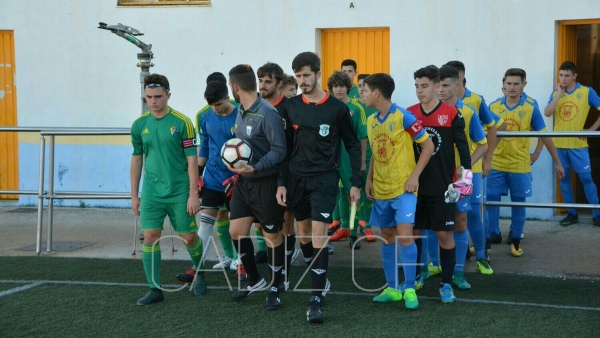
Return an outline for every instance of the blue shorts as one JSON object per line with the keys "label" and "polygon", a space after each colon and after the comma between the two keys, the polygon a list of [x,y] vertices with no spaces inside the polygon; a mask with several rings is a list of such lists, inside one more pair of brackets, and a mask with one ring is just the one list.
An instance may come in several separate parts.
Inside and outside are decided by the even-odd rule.
{"label": "blue shorts", "polygon": [[470,203],[473,204],[480,204],[483,202],[484,198],[483,193],[484,179],[482,179],[482,173],[473,173],[473,189],[472,193],[470,197]]}
{"label": "blue shorts", "polygon": [[468,197],[463,198],[456,202],[456,212],[459,213],[463,213],[471,210],[471,205],[470,196]]}
{"label": "blue shorts", "polygon": [[488,177],[487,186],[487,195],[508,195],[508,190],[510,190],[511,196],[518,197],[532,197],[532,177],[531,173],[510,173],[499,171],[492,169]]}
{"label": "blue shorts", "polygon": [[577,173],[590,173],[591,171],[590,159],[589,152],[588,148],[567,149],[561,148],[556,148],[558,156],[562,165],[565,170],[569,170],[570,165],[573,171]]}
{"label": "blue shorts", "polygon": [[396,198],[385,200],[375,200],[371,214],[369,224],[382,228],[396,227],[398,224],[409,223],[414,224],[415,213],[416,211],[417,196],[413,193],[404,193]]}

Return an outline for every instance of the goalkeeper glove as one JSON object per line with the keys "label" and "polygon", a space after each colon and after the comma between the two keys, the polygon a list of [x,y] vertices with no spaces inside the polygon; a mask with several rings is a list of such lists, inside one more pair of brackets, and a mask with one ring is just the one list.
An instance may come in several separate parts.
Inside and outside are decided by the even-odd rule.
{"label": "goalkeeper glove", "polygon": [[225,193],[227,198],[231,198],[239,175],[235,175],[223,181],[222,185],[224,188]]}
{"label": "goalkeeper glove", "polygon": [[461,167],[461,174],[458,180],[448,186],[448,189],[445,194],[445,203],[455,203],[459,200],[466,197],[470,196],[472,192],[473,187],[472,182],[473,175],[472,170]]}

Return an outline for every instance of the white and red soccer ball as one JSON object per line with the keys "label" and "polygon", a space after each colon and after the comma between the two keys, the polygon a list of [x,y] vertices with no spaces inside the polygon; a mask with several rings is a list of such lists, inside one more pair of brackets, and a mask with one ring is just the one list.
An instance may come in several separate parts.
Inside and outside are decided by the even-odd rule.
{"label": "white and red soccer ball", "polygon": [[225,165],[231,168],[238,169],[245,165],[249,163],[252,156],[252,151],[249,145],[244,141],[238,138],[234,138],[229,140],[222,146],[221,153],[221,158]]}

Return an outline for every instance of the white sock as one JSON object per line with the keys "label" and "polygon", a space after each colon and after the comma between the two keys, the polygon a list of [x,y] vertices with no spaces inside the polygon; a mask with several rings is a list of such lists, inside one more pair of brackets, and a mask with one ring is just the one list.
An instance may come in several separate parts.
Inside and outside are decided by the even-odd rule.
{"label": "white sock", "polygon": [[200,224],[198,232],[198,236],[201,238],[203,247],[203,257],[202,255],[203,262],[206,258],[206,254],[209,252],[209,248],[212,244],[212,241],[209,240],[213,233],[214,223],[215,225],[216,218],[211,216],[207,214],[201,213],[200,216]]}

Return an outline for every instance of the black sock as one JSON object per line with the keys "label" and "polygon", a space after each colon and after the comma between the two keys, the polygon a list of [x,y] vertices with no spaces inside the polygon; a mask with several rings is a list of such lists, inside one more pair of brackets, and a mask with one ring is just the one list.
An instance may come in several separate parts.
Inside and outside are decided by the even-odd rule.
{"label": "black sock", "polygon": [[516,250],[518,250],[520,246],[520,239],[512,239],[512,243],[514,246]]}
{"label": "black sock", "polygon": [[329,257],[327,247],[322,249],[318,248],[314,248],[314,252],[313,257],[314,263],[311,269],[311,273],[312,289],[315,291],[312,291],[312,295],[321,297],[322,293],[325,289],[327,279],[328,259]]}
{"label": "black sock", "polygon": [[302,252],[304,257],[304,259],[308,266],[311,262],[313,257],[313,250],[312,241],[309,241],[309,242],[305,244],[301,243],[300,246]]}
{"label": "black sock", "polygon": [[251,239],[246,237],[239,240],[240,241],[233,240],[235,248],[238,251],[239,257],[246,271],[248,281],[253,282],[257,282],[261,277],[256,266],[254,258],[254,249],[253,244]]}
{"label": "black sock", "polygon": [[284,269],[283,262],[284,264],[285,250],[283,243],[273,249],[268,247],[267,262],[271,270],[271,280],[273,283],[271,287],[278,288],[281,280],[282,273]]}
{"label": "black sock", "polygon": [[291,270],[290,265],[291,267],[291,262],[294,251],[295,251],[296,237],[295,235],[289,235],[291,236],[286,236],[286,246],[287,246],[285,254],[286,254],[286,263],[287,261],[286,269],[287,271]]}
{"label": "black sock", "polygon": [[444,249],[440,246],[440,267],[442,268],[441,277],[441,284],[452,284],[452,280],[455,266],[456,264],[456,248],[448,249]]}
{"label": "black sock", "polygon": [[422,241],[420,237],[418,237],[414,239],[417,249],[417,258],[416,267],[415,280],[418,280],[421,276],[420,268],[421,264],[420,259],[421,261],[421,254],[423,249],[422,246]]}

